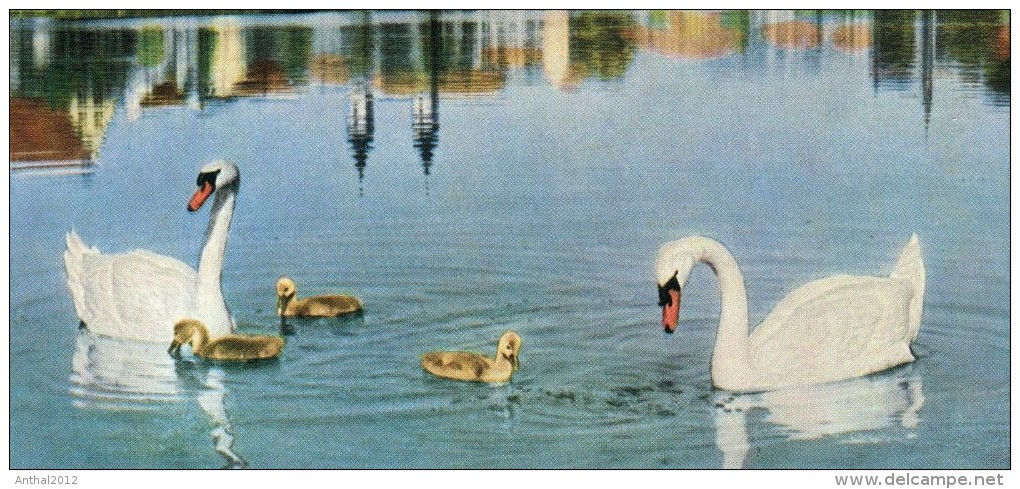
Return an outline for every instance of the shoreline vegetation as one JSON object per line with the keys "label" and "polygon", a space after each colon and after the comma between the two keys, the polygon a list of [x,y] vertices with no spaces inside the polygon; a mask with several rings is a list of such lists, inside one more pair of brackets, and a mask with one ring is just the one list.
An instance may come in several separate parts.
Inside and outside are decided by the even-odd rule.
{"label": "shoreline vegetation", "polygon": [[58,20],[122,19],[133,18],[177,16],[208,15],[237,15],[270,14],[303,13],[311,12],[314,10],[286,9],[259,10],[251,9],[116,9],[84,9],[80,10],[60,9],[45,10],[41,9],[13,9],[9,11],[10,19],[25,18],[50,18]]}
{"label": "shoreline vegetation", "polygon": [[[9,19],[41,18],[49,18],[59,20],[121,19],[154,17],[205,15],[249,15],[272,14],[304,13],[345,9],[76,9],[10,9],[9,14]],[[1006,9],[998,10],[1001,23],[1008,23],[1010,19],[1010,11]],[[824,10],[830,12],[856,12],[860,10],[837,10]],[[801,13],[814,11],[802,10]],[[950,10],[938,10],[945,12]]]}

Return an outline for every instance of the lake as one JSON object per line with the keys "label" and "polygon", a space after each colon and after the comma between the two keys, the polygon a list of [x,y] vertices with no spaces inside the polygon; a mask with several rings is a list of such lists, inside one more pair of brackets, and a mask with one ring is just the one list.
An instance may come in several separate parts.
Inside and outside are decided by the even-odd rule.
{"label": "lake", "polygon": [[[10,465],[11,469],[135,468],[783,468],[1010,468],[1010,23],[1008,11],[414,12],[386,11],[82,20],[10,19]],[[919,235],[928,278],[914,363],[844,382],[737,396],[712,388],[709,369],[721,302],[712,269],[696,268],[686,288],[678,333],[664,335],[652,267],[659,245],[690,234],[711,236],[729,247],[747,279],[750,323],[757,325],[780,299],[802,283],[834,274],[886,275],[912,232]],[[63,267],[64,235],[72,229],[106,254],[142,248],[196,265],[210,211],[185,212],[199,167],[218,157],[237,163],[242,177],[222,275],[223,293],[240,333],[279,334],[274,283],[282,274],[295,278],[301,296],[349,292],[364,301],[364,314],[344,318],[290,320],[283,354],[275,361],[236,365],[168,356],[166,346],[105,337],[79,327]],[[421,370],[420,356],[435,349],[493,354],[502,331],[521,334],[520,369],[507,384],[462,383],[436,378]]]}

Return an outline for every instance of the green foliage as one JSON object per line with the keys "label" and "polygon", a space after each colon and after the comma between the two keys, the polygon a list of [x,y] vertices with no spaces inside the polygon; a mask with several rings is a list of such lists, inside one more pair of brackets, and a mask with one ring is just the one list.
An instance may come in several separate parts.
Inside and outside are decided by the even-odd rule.
{"label": "green foliage", "polygon": [[141,66],[151,67],[158,66],[163,60],[165,56],[165,35],[163,29],[159,27],[145,27],[140,30],[138,40],[137,57],[138,61]]}
{"label": "green foliage", "polygon": [[62,20],[109,19],[178,16],[200,16],[262,14],[301,12],[297,10],[256,10],[234,9],[204,10],[174,9],[52,9],[48,10],[40,9],[13,9],[9,11],[11,18],[45,17]]}
{"label": "green foliage", "polygon": [[603,12],[585,11],[570,17],[570,32],[571,60],[578,62],[586,67],[589,73],[602,80],[618,79],[625,74],[635,54],[636,47],[632,41],[627,38],[627,33],[637,25],[628,12]]}

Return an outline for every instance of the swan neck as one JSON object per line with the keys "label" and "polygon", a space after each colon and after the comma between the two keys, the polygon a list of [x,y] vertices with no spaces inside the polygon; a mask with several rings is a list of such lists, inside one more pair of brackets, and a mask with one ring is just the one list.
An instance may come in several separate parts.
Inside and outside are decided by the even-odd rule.
{"label": "swan neck", "polygon": [[211,336],[216,337],[228,334],[234,330],[233,322],[223,297],[221,286],[221,278],[225,251],[236,197],[237,185],[236,181],[217,190],[215,196],[205,239],[198,266],[195,301],[196,314],[206,325]]}
{"label": "swan neck", "polygon": [[750,376],[748,320],[746,290],[743,276],[732,254],[720,244],[714,241],[707,244],[701,260],[712,268],[718,278],[721,300],[720,322],[716,338],[712,359],[712,373],[713,383],[720,388],[738,390],[748,385]]}
{"label": "swan neck", "polygon": [[217,190],[215,196],[203,247],[200,256],[198,270],[198,289],[200,293],[219,293],[225,251],[228,239],[236,195],[236,182]]}

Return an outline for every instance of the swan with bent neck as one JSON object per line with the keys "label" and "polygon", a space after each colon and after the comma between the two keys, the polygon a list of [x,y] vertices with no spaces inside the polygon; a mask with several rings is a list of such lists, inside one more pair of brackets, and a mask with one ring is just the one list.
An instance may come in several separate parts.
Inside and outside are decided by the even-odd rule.
{"label": "swan with bent neck", "polygon": [[916,233],[904,247],[890,275],[885,277],[837,275],[804,284],[782,299],[753,332],[749,332],[747,298],[744,277],[732,254],[718,241],[703,236],[691,236],[665,244],[659,251],[655,267],[664,330],[670,334],[677,328],[682,291],[696,263],[708,264],[717,275],[721,297],[720,319],[711,361],[711,379],[714,387],[735,391],[763,391],[791,385],[815,384],[863,376],[915,360],[909,346],[919,334],[925,279],[925,271]]}
{"label": "swan with bent neck", "polygon": [[221,279],[223,263],[239,182],[239,174],[236,164],[219,159],[201,167],[196,183],[198,188],[190,200],[187,207],[190,212],[196,212],[210,196],[214,196],[212,208],[197,271],[179,260],[141,249],[126,253],[107,255],[85,245],[74,230],[67,233],[64,261],[69,287],[77,315],[90,331],[106,336],[152,342],[169,342],[173,336],[173,327],[177,320],[187,317],[202,320],[212,337],[230,334],[234,329],[234,324],[222,294]]}

